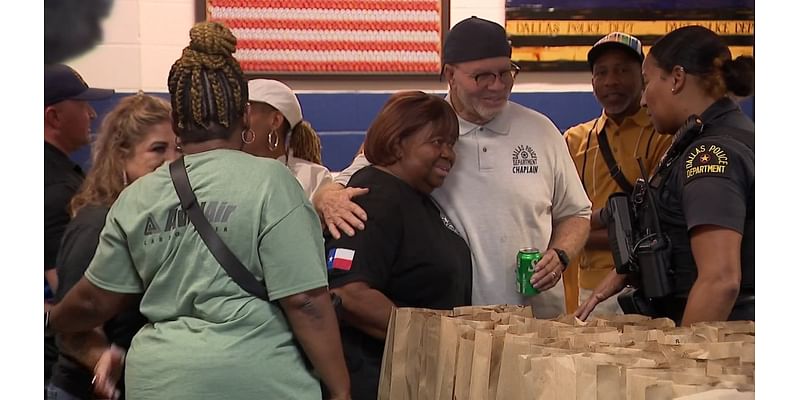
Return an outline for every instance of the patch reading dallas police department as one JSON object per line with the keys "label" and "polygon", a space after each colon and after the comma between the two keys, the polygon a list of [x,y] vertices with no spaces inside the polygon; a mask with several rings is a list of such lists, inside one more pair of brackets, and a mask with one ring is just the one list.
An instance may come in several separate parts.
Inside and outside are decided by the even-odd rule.
{"label": "patch reading dallas police department", "polygon": [[685,161],[686,177],[687,181],[701,176],[718,176],[722,177],[726,176],[729,161],[725,149],[716,144],[700,144],[692,149],[688,154]]}

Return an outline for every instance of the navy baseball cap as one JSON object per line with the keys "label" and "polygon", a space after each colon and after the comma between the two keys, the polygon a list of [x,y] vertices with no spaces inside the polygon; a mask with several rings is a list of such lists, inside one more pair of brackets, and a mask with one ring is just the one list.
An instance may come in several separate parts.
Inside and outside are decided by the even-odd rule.
{"label": "navy baseball cap", "polygon": [[504,27],[492,21],[473,16],[456,23],[449,32],[444,42],[442,64],[452,64],[482,59],[498,57],[511,57],[512,50]]}
{"label": "navy baseball cap", "polygon": [[44,106],[46,107],[65,100],[98,100],[107,98],[111,96],[116,92],[112,89],[104,89],[90,88],[80,75],[74,70],[68,66],[63,64],[52,64],[50,65],[45,65],[44,78]]}

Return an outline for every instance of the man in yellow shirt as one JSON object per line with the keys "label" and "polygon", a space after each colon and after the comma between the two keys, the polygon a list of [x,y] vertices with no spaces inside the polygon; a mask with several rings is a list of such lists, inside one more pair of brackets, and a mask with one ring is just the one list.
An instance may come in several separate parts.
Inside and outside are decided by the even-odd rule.
{"label": "man in yellow shirt", "polygon": [[[630,191],[637,178],[641,175],[637,160],[641,157],[648,174],[654,170],[658,162],[671,143],[672,136],[659,134],[655,131],[645,109],[639,106],[643,85],[641,66],[644,57],[640,40],[622,32],[614,32],[600,39],[588,53],[588,60],[592,73],[592,83],[594,95],[603,107],[603,112],[599,117],[568,129],[564,136],[585,190],[592,203],[592,228],[589,239],[583,251],[564,275],[565,294],[568,312],[574,311],[579,301],[583,301],[614,266],[606,228],[594,226],[599,213],[612,193]],[[599,313],[622,313],[615,300],[598,304]]]}

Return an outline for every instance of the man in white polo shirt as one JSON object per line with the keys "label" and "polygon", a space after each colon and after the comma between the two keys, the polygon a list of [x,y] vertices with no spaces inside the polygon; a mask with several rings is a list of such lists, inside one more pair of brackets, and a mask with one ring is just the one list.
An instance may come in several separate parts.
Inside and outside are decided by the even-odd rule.
{"label": "man in white polo shirt", "polygon": [[[452,27],[444,44],[443,75],[449,85],[448,99],[459,117],[460,137],[455,146],[457,160],[443,186],[431,193],[458,231],[469,244],[473,257],[473,304],[532,304],[535,315],[540,318],[554,317],[565,312],[564,295],[561,275],[572,257],[578,254],[588,237],[591,205],[584,191],[565,143],[559,131],[546,116],[508,100],[518,69],[510,60],[511,50],[504,28],[497,23],[471,16]],[[342,189],[352,173],[365,165],[367,161],[360,155],[353,165],[337,177],[337,184],[321,189],[313,201],[333,236],[339,236],[339,229],[349,234],[362,227],[363,211],[347,200],[361,192],[354,188]],[[526,247],[536,247],[544,254],[531,281],[542,293],[531,297],[523,297],[516,291],[515,271],[517,250]]]}

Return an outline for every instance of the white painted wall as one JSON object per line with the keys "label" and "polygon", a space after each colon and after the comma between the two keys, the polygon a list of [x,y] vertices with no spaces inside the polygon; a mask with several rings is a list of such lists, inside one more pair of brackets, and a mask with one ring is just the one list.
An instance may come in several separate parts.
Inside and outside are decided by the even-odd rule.
{"label": "white painted wall", "polygon": [[[89,84],[96,87],[113,88],[120,92],[135,92],[141,89],[147,92],[167,92],[167,76],[171,65],[181,54],[182,49],[189,43],[188,33],[195,20],[195,0],[115,0],[110,16],[103,23],[104,41],[85,55],[66,62],[82,74]],[[424,80],[406,79],[402,80],[348,79],[327,80],[323,79],[305,80],[285,79],[288,85],[301,92],[339,91],[354,92],[390,92],[406,89],[416,89],[428,91],[446,91],[446,84],[428,79]],[[589,72],[556,73],[552,72],[526,72],[519,75],[514,92],[567,91],[591,91]],[[463,19],[474,15],[504,24],[505,0],[451,0],[450,19],[451,26]]]}

